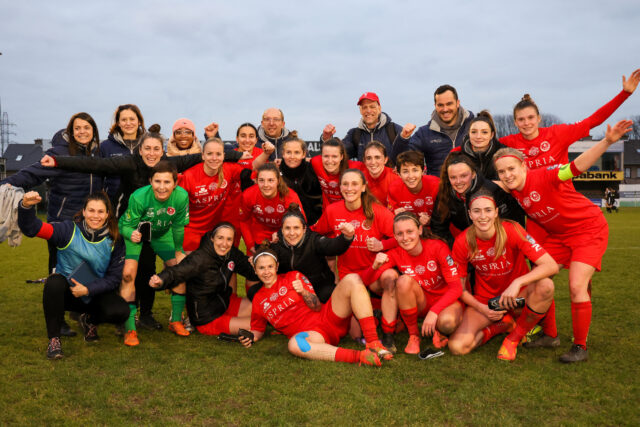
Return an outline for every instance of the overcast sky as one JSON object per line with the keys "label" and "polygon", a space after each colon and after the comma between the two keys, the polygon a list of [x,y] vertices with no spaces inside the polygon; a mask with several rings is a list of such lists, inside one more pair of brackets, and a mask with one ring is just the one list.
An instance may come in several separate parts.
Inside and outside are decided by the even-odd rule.
{"label": "overcast sky", "polygon": [[[166,135],[177,118],[186,116],[195,122],[198,132],[211,121],[219,122],[223,139],[233,139],[237,125],[248,120],[258,126],[263,109],[273,106],[283,109],[288,129],[298,129],[303,138],[315,141],[326,123],[335,123],[339,137],[360,120],[356,100],[365,90],[379,93],[383,110],[399,123],[425,124],[433,108],[433,90],[446,82],[458,88],[462,105],[475,112],[487,107],[493,114],[508,113],[525,92],[530,93],[543,112],[554,114],[569,123],[585,118],[621,90],[621,78],[640,66],[640,1],[561,1],[493,2],[347,1],[116,1],[92,2],[0,0],[0,96],[3,110],[14,124],[12,142],[29,143],[37,137],[50,138],[75,112],[86,111],[98,122],[101,138],[105,139],[117,104],[134,103],[141,107],[147,125],[158,122]],[[620,108],[610,121],[640,113],[640,90]]]}

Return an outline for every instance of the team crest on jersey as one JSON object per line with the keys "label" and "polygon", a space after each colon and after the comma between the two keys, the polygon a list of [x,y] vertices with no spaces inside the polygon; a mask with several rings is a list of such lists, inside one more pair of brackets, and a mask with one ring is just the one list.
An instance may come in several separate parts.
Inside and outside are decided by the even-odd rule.
{"label": "team crest on jersey", "polygon": [[525,208],[529,208],[531,205],[531,199],[530,201],[529,197],[525,197],[522,202],[522,203]]}
{"label": "team crest on jersey", "polygon": [[280,296],[284,296],[287,292],[287,290],[286,286],[282,286],[279,290],[278,292]]}
{"label": "team crest on jersey", "polygon": [[339,185],[339,183],[335,181],[331,181],[330,183],[329,181],[329,186],[333,188],[337,188]]}
{"label": "team crest on jersey", "polygon": [[547,152],[550,148],[550,143],[547,141],[543,141],[540,145],[540,150],[543,152]]}
{"label": "team crest on jersey", "polygon": [[417,265],[415,268],[416,273],[419,274],[424,274],[426,270],[424,265]]}
{"label": "team crest on jersey", "polygon": [[531,201],[536,202],[540,201],[540,196],[538,192],[534,191],[532,191],[529,196],[531,200]]}
{"label": "team crest on jersey", "polygon": [[537,156],[535,155],[539,154],[539,149],[536,147],[531,147],[528,154],[530,156]]}
{"label": "team crest on jersey", "polygon": [[446,259],[447,263],[449,266],[453,266],[454,265],[454,261],[450,255],[447,255]]}
{"label": "team crest on jersey", "polygon": [[276,209],[277,209],[278,214],[279,213],[284,213],[285,209],[283,205],[279,204],[278,204]]}
{"label": "team crest on jersey", "polygon": [[228,266],[227,264],[227,268],[231,271],[234,271],[235,265],[234,261],[229,261]]}
{"label": "team crest on jersey", "polygon": [[275,302],[278,298],[278,294],[279,293],[275,292],[269,297],[270,301]]}
{"label": "team crest on jersey", "polygon": [[275,212],[275,210],[272,206],[268,206],[265,208],[265,212],[268,214],[271,214]]}
{"label": "team crest on jersey", "polygon": [[365,230],[370,230],[371,228],[371,224],[369,224],[367,220],[366,220],[362,222],[362,229]]}
{"label": "team crest on jersey", "polygon": [[432,272],[436,271],[437,270],[437,266],[436,262],[432,260],[427,263],[427,269]]}
{"label": "team crest on jersey", "polygon": [[168,207],[167,210],[167,214],[171,216],[172,215],[174,215],[176,211],[175,210],[173,207]]}
{"label": "team crest on jersey", "polygon": [[414,205],[417,207],[421,207],[425,204],[424,203],[423,199],[418,199],[414,200]]}
{"label": "team crest on jersey", "polygon": [[493,247],[489,248],[486,252],[487,256],[491,257],[495,256],[495,249],[496,248]]}
{"label": "team crest on jersey", "polygon": [[226,179],[223,179],[223,181],[220,187],[221,188],[226,188],[228,185],[228,183]]}

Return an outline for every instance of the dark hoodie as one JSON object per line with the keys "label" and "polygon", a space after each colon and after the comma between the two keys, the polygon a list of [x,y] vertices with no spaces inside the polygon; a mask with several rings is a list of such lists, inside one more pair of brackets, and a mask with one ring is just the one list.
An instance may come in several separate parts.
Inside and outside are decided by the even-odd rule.
{"label": "dark hoodie", "polygon": [[280,165],[280,172],[288,187],[295,191],[299,197],[302,204],[302,208],[307,218],[308,224],[315,224],[322,214],[322,190],[317,176],[310,163],[303,160],[299,166],[295,168],[289,168],[283,160]]}
{"label": "dark hoodie", "polygon": [[464,139],[460,150],[471,158],[476,166],[476,170],[487,179],[494,180],[498,179],[497,173],[493,161],[493,156],[499,149],[507,147],[500,143],[496,137],[495,137],[490,141],[489,146],[484,152],[474,152],[468,136],[467,134]]}
{"label": "dark hoodie", "polygon": [[229,282],[232,275],[235,272],[243,276],[248,280],[257,281],[258,279],[246,255],[234,246],[226,255],[221,256],[216,253],[212,240],[213,230],[208,232],[202,237],[199,248],[191,253],[175,266],[167,268],[158,275],[163,281],[163,288],[171,288],[186,280],[186,306],[192,324],[198,326],[207,324],[219,317],[227,310],[232,292]]}

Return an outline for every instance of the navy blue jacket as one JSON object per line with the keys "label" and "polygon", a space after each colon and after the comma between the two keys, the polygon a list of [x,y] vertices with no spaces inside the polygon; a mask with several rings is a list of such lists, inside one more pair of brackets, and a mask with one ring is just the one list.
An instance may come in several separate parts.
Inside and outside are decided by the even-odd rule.
{"label": "navy blue jacket", "polygon": [[[93,232],[85,228],[84,221],[76,223],[70,220],[49,224],[44,224],[36,215],[36,210],[32,208],[24,208],[20,202],[18,210],[18,224],[22,232],[29,237],[35,237],[44,227],[48,225],[53,228],[52,234],[48,237],[43,237],[59,248],[64,248],[70,241],[73,235],[74,229],[75,224],[86,239],[92,242],[102,240],[104,235],[105,229],[100,230]],[[125,246],[121,236],[115,243],[111,251],[109,264],[103,277],[96,280],[90,283],[83,283],[89,290],[89,295],[93,296],[118,289],[122,280],[122,274],[125,257]]]}
{"label": "navy blue jacket", "polygon": [[[44,167],[37,162],[0,182],[0,184],[8,183],[14,186],[23,188],[26,192],[47,180],[49,184],[47,222],[71,219],[73,215],[82,209],[85,198],[90,194],[103,188],[103,180],[101,175],[89,173],[71,172],[60,169]],[[65,130],[59,130],[52,139],[52,147],[45,153],[51,156],[70,156],[68,137]],[[83,158],[88,159],[99,156],[99,147],[91,145],[87,147],[78,145],[78,154],[72,158]]]}
{"label": "navy blue jacket", "polygon": [[[367,144],[374,140],[381,142],[386,147],[388,157],[395,163],[396,155],[393,154],[393,148],[396,141],[400,138],[400,134],[402,130],[402,126],[393,122],[391,118],[385,113],[381,112],[379,123],[373,130],[368,129],[361,118],[358,127],[350,129],[342,141],[345,147],[347,154],[350,159],[355,158],[362,162],[364,155],[364,149]],[[394,127],[396,135],[395,141],[390,141],[386,126],[387,123],[392,123]],[[361,130],[361,137],[358,145],[356,147],[353,136],[357,128]]]}
{"label": "navy blue jacket", "polygon": [[394,159],[402,152],[410,150],[416,150],[424,154],[427,169],[426,174],[440,177],[440,173],[441,167],[450,151],[455,147],[461,146],[465,136],[467,135],[470,122],[474,116],[472,112],[464,110],[462,123],[454,141],[445,133],[441,129],[438,123],[432,119],[425,125],[420,127],[409,139],[403,139],[399,133],[392,155]]}
{"label": "navy blue jacket", "polygon": [[[130,148],[125,145],[120,135],[116,134],[110,133],[107,139],[101,142],[100,147],[100,153],[103,158],[107,158],[121,156],[132,156],[135,147]],[[114,207],[117,206],[118,202],[117,198],[119,194],[120,182],[120,175],[109,175],[104,177],[104,190],[108,195]]]}

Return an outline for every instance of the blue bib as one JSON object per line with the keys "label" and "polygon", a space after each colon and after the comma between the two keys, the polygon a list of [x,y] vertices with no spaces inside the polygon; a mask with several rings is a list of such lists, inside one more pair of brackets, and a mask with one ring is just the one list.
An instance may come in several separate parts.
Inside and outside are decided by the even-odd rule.
{"label": "blue bib", "polygon": [[[66,277],[77,267],[84,261],[88,264],[97,276],[104,277],[110,261],[113,241],[107,234],[102,240],[95,242],[91,242],[87,240],[75,223],[72,236],[68,244],[62,248],[58,248],[56,272]],[[82,284],[86,286],[89,284]]]}

